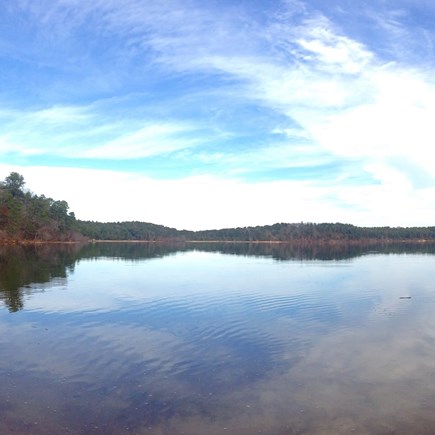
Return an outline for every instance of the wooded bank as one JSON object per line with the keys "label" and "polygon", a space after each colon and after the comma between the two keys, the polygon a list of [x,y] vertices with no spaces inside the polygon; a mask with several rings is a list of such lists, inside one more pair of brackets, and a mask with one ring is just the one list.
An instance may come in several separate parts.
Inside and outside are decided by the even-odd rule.
{"label": "wooded bank", "polygon": [[205,242],[219,241],[232,242],[289,242],[302,244],[313,243],[358,243],[401,242],[435,242],[435,227],[358,227],[350,224],[336,223],[279,223],[264,226],[229,228],[225,229],[198,231],[179,230],[160,225],[137,221],[105,223],[77,220],[66,201],[39,196],[26,189],[24,179],[20,174],[13,172],[0,184],[0,243],[64,242],[94,240],[131,241],[171,241],[184,242],[188,241]]}

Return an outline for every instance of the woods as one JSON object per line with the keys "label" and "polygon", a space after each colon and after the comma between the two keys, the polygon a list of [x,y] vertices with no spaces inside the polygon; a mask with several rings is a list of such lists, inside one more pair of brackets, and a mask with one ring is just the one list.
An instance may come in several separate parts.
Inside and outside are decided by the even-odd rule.
{"label": "woods", "polygon": [[0,185],[0,241],[14,241],[18,240],[33,241],[64,241],[77,240],[80,236],[76,229],[76,219],[74,213],[69,211],[68,203],[63,200],[55,200],[42,195],[38,196],[25,188],[25,182],[23,176],[13,171]]}
{"label": "woods", "polygon": [[0,185],[0,241],[83,241],[88,239],[99,240],[160,241],[196,241],[201,242],[212,241],[251,242],[293,242],[297,243],[350,242],[435,241],[435,227],[358,227],[350,224],[336,223],[279,223],[263,226],[231,228],[215,230],[195,231],[179,230],[161,225],[137,221],[104,223],[91,221],[83,221],[76,219],[74,213],[69,211],[69,204],[65,201],[36,195],[26,188],[23,176],[13,171]]}

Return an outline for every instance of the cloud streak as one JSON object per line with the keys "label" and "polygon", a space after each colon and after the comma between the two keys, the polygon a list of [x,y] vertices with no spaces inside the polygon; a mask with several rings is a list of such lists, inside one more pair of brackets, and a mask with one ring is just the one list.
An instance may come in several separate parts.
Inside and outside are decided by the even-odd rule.
{"label": "cloud streak", "polygon": [[[28,81],[41,85],[25,99],[15,82],[13,105],[10,91],[3,93],[0,135],[0,154],[6,164],[31,168],[52,165],[75,168],[79,159],[81,167],[110,170],[119,161],[122,185],[129,170],[135,181],[157,184],[151,187],[178,204],[165,187],[175,179],[187,189],[177,197],[197,211],[197,198],[207,196],[195,183],[204,184],[222,208],[225,201],[220,192],[226,192],[228,205],[252,222],[237,206],[240,197],[248,198],[250,214],[265,224],[264,204],[271,208],[270,220],[345,220],[354,223],[407,223],[430,223],[433,203],[430,196],[435,185],[432,148],[435,86],[431,60],[433,33],[421,17],[421,10],[402,0],[393,8],[384,5],[374,10],[367,3],[357,10],[346,2],[335,0],[327,10],[317,0],[279,2],[256,8],[249,2],[224,2],[218,6],[195,1],[152,3],[141,0],[80,2],[76,0],[36,3],[23,0],[15,6],[3,7],[7,16],[34,23],[18,42],[12,33],[0,35],[3,56],[12,58],[11,47],[17,46],[14,62],[33,65]],[[285,189],[302,191],[292,199],[303,212],[296,214],[282,204]],[[209,214],[203,220],[220,227],[242,220],[225,218],[210,203],[209,207],[221,220],[221,225]],[[404,205],[426,215],[417,219],[414,213],[403,216]],[[169,210],[162,210],[155,221],[162,221]],[[11,62],[6,71],[12,72],[18,64]],[[179,223],[190,227],[187,216]],[[383,205],[386,200],[392,204],[387,210]],[[427,4],[428,15],[435,13]],[[131,205],[124,208],[135,214]],[[279,195],[270,194],[276,188]]]}

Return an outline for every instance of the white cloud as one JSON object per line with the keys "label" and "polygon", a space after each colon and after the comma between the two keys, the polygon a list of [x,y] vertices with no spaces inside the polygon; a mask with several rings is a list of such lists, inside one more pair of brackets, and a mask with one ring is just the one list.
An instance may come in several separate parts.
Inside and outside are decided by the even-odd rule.
{"label": "white cloud", "polygon": [[324,150],[315,145],[308,144],[294,143],[278,140],[270,145],[244,151],[237,150],[224,152],[207,152],[195,151],[186,155],[185,158],[190,159],[197,159],[201,162],[208,164],[216,164],[224,168],[227,174],[231,175],[256,172],[268,171],[272,171],[277,168],[305,168],[320,165],[324,165],[332,163],[333,159],[329,153],[325,153]]}
{"label": "white cloud", "polygon": [[94,147],[80,153],[80,157],[91,158],[122,159],[129,159],[146,157],[163,154],[192,147],[201,143],[199,138],[195,138],[183,137],[187,134],[194,132],[194,127],[180,124],[168,124],[156,123],[144,127],[138,130],[133,133],[124,135],[108,142],[101,146]]}
{"label": "white cloud", "polygon": [[[154,3],[132,0],[121,3],[111,0],[81,5],[80,14],[67,24],[70,29],[79,26],[99,10],[98,31],[120,39],[124,56],[170,74],[218,74],[231,84],[222,91],[234,101],[262,106],[280,116],[279,126],[271,126],[266,134],[286,133],[297,146],[279,138],[279,143],[264,143],[263,149],[246,151],[215,149],[210,154],[199,146],[205,141],[195,123],[161,120],[137,119],[112,125],[110,119],[88,107],[54,107],[32,113],[16,122],[8,121],[1,134],[0,153],[15,151],[24,155],[49,153],[71,157],[122,159],[152,156],[194,147],[197,159],[207,163],[220,160],[228,162],[232,170],[245,171],[262,166],[266,168],[302,166],[334,161],[351,162],[378,182],[354,187],[337,185],[350,175],[350,166],[336,182],[329,185],[295,182],[245,184],[239,181],[208,176],[175,181],[158,181],[136,175],[112,172],[44,169],[57,178],[67,177],[72,186],[80,183],[80,191],[89,192],[90,199],[82,198],[64,182],[56,197],[70,196],[71,205],[79,216],[97,219],[141,219],[174,226],[197,227],[215,227],[302,220],[342,221],[364,224],[427,224],[434,218],[432,194],[433,179],[429,175],[423,187],[414,183],[416,172],[434,174],[435,150],[431,141],[435,135],[435,83],[432,70],[424,70],[401,63],[386,63],[367,45],[348,36],[323,15],[310,9],[308,3],[288,2],[288,9],[260,24],[255,17],[248,17],[243,9],[222,10],[221,15],[196,2],[182,3],[175,1]],[[40,16],[41,22],[52,22],[58,12],[64,23],[69,8],[78,7],[79,1],[56,2],[58,7]],[[400,40],[405,34],[400,15],[392,13],[384,28]],[[29,168],[30,174],[37,174],[29,185],[48,178],[37,168]],[[222,92],[204,79],[205,92]],[[41,181],[41,193],[53,188],[48,181]],[[95,198],[99,198],[100,206],[95,208]],[[146,197],[146,205],[137,200]],[[288,126],[281,120],[287,117]]]}
{"label": "white cloud", "polygon": [[[27,110],[13,110],[1,112],[2,125],[0,129],[0,154],[14,152],[25,156],[38,155],[49,153],[62,154],[68,149],[76,149],[80,147],[77,143],[77,138],[82,137],[97,127],[91,125],[96,119],[88,106],[52,106],[43,109]],[[69,136],[73,133],[74,142],[68,143]]]}
{"label": "white cloud", "polygon": [[53,124],[62,126],[66,124],[88,122],[93,118],[93,116],[88,107],[72,106],[54,106],[32,112],[27,112],[28,121],[29,120],[35,123]]}
{"label": "white cloud", "polygon": [[425,170],[433,172],[434,168],[434,156],[435,150],[432,144],[432,139],[435,134],[435,127],[432,121],[435,115],[435,84],[426,78],[393,66],[387,69],[380,70],[372,70],[368,78],[367,89],[370,93],[367,99],[372,101],[342,110],[338,110],[330,114],[316,114],[311,118],[305,118],[305,128],[310,131],[317,142],[336,155],[346,157],[360,158],[364,161],[368,160],[390,162],[393,157],[398,157],[411,160]]}
{"label": "white cloud", "polygon": [[302,52],[302,57],[307,61],[314,64],[314,68],[323,69],[327,71],[344,73],[345,74],[355,74],[360,73],[363,69],[373,58],[373,54],[360,43],[341,35],[334,33],[328,20],[323,17],[320,19],[307,21],[302,26],[297,28],[295,34],[300,32],[303,35],[294,41],[307,53]]}
{"label": "white cloud", "polygon": [[31,111],[16,111],[0,114],[4,121],[0,138],[0,155],[13,152],[24,156],[47,155],[74,158],[130,159],[153,156],[196,146],[205,140],[203,128],[200,129],[192,123],[151,121],[144,121],[140,119],[112,120],[105,115],[104,111],[98,111],[96,102],[93,106],[55,106],[44,109]]}
{"label": "white cloud", "polygon": [[33,147],[29,148],[17,143],[15,143],[6,135],[4,136],[0,136],[0,154],[4,153],[2,154],[13,152],[17,152],[24,155],[35,155],[39,154],[41,150]]}
{"label": "white cloud", "polygon": [[[396,161],[408,160],[427,172],[434,172],[435,150],[431,141],[435,134],[434,120],[435,112],[435,83],[430,72],[401,64],[383,63],[369,49],[358,42],[336,33],[331,23],[323,17],[306,21],[295,32],[290,23],[286,27],[282,24],[273,30],[276,43],[287,48],[291,60],[284,62],[265,58],[241,57],[230,63],[225,57],[213,58],[213,66],[243,79],[248,85],[244,92],[244,97],[253,99],[284,114],[299,125],[310,142],[339,159],[361,160],[361,167],[371,173],[368,162],[381,163],[386,171],[402,171],[401,167],[395,165]],[[295,50],[295,45],[301,46],[303,50]],[[280,38],[286,42],[280,44]]]}

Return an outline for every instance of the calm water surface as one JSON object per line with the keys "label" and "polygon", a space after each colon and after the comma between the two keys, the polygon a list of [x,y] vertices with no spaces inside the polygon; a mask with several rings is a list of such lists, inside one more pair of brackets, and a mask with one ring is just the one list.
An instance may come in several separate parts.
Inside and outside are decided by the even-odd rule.
{"label": "calm water surface", "polygon": [[425,246],[425,252],[411,247],[394,251],[347,248],[339,250],[258,245],[214,245],[172,246],[138,244],[11,248],[0,248],[0,434],[64,434],[259,434],[435,434],[435,249]]}

